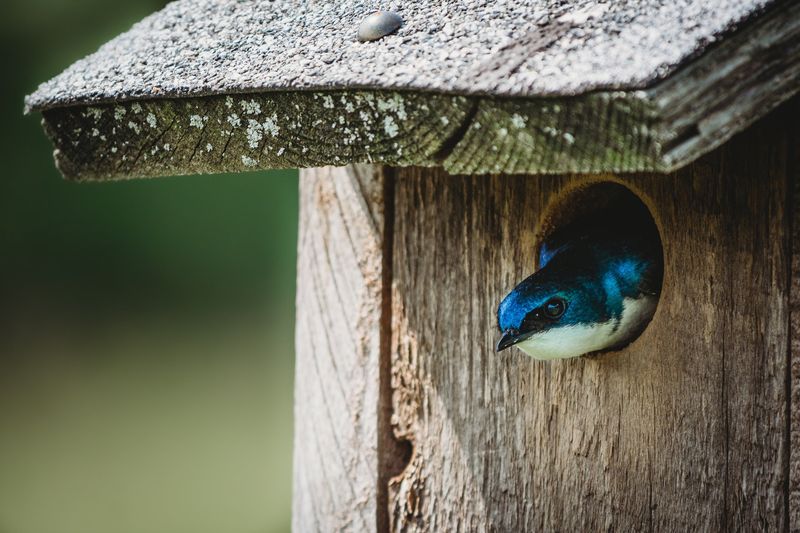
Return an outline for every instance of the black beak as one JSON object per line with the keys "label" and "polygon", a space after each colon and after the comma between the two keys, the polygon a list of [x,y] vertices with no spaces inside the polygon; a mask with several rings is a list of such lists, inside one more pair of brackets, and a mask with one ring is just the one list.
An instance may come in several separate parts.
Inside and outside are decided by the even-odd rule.
{"label": "black beak", "polygon": [[503,334],[501,338],[498,342],[496,348],[496,352],[500,352],[513,345],[526,339],[529,335],[524,334],[520,335],[517,331],[513,330],[506,330]]}

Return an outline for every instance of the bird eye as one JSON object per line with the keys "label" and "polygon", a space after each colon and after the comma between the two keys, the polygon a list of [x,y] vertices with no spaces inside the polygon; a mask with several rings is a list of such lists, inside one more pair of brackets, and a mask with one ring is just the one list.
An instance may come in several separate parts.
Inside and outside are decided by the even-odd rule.
{"label": "bird eye", "polygon": [[555,298],[548,301],[543,307],[543,311],[546,316],[551,319],[557,319],[561,317],[564,313],[566,309],[566,303],[563,299]]}

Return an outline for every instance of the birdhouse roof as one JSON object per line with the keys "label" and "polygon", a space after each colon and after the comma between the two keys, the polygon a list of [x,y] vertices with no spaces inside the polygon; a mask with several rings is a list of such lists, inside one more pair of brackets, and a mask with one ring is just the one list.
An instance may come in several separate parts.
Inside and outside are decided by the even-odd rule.
{"label": "birdhouse roof", "polygon": [[617,2],[541,0],[480,0],[408,1],[387,6],[405,21],[397,32],[373,42],[359,42],[356,35],[360,21],[375,10],[372,2],[352,1],[177,0],[45,84],[26,99],[27,110],[44,112],[45,128],[56,144],[58,165],[69,178],[100,178],[365,162],[442,165],[452,172],[499,172],[522,173],[672,170],[719,144],[797,91],[799,12],[797,2],[766,0],[642,0]]}

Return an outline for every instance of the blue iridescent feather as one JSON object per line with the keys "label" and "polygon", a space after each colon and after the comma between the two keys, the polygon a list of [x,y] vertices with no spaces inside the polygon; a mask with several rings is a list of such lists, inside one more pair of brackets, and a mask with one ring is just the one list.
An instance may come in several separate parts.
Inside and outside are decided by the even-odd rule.
{"label": "blue iridescent feather", "polygon": [[[660,291],[662,272],[661,246],[655,226],[632,224],[614,215],[620,212],[600,214],[591,220],[582,220],[550,235],[540,247],[538,260],[540,269],[517,285],[501,302],[498,309],[498,324],[509,344],[522,341],[534,334],[559,328],[592,327],[601,324],[613,324],[612,331],[621,323],[626,309],[626,302],[635,302],[645,298],[657,298]],[[561,313],[556,317],[548,315],[548,305]]]}

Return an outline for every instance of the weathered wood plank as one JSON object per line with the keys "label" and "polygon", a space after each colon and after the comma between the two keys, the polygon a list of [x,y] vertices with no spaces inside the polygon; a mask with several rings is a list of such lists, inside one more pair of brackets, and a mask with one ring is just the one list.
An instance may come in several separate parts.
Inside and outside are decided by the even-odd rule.
{"label": "weathered wood plank", "polygon": [[467,116],[472,103],[466,97],[379,91],[339,91],[335,92],[293,92],[222,96],[173,100],[156,100],[52,109],[44,112],[44,127],[56,146],[55,160],[60,170],[68,178],[82,180],[223,172],[237,172],[269,168],[302,168],[329,165],[342,166],[349,163],[434,164],[441,148],[453,136]]}
{"label": "weathered wood plank", "polygon": [[641,91],[601,91],[570,98],[526,99],[481,99],[477,114],[463,137],[443,164],[448,172],[465,174],[490,173],[534,174],[571,172],[582,173],[649,171],[673,171],[716,147],[792,96],[800,86],[800,3],[786,2],[761,17],[754,23],[724,40],[706,54],[687,64],[669,77]]}
{"label": "weathered wood plank", "polygon": [[372,167],[350,167],[301,171],[300,221],[297,302],[293,530],[299,532],[356,531],[374,531],[378,520],[380,427],[389,427],[380,411],[381,397],[381,333],[383,280],[384,176]]}
{"label": "weathered wood plank", "polygon": [[800,86],[800,3],[788,1],[762,16],[759,21],[721,43],[709,54],[689,63],[674,75],[648,89],[647,93],[663,124],[661,137],[663,169],[675,169],[722,144],[795,94]]}
{"label": "weathered wood plank", "polygon": [[664,290],[656,316],[640,339],[620,353],[560,362],[535,362],[515,350],[495,355],[495,309],[502,296],[533,269],[536,231],[546,203],[577,183],[599,177],[451,177],[438,170],[404,169],[397,172],[393,280],[393,379],[396,435],[414,444],[412,463],[390,486],[391,519],[395,531],[787,530],[788,524],[789,451],[788,388],[790,226],[786,128],[791,127],[780,112],[689,167],[670,176],[634,175],[616,179],[638,192],[650,206],[662,232],[665,255]]}
{"label": "weathered wood plank", "polygon": [[790,204],[793,217],[792,228],[791,284],[790,293],[790,326],[791,330],[790,353],[790,378],[788,386],[790,390],[789,420],[790,431],[789,483],[788,490],[790,531],[800,533],[800,150],[796,150],[800,143],[800,132],[797,127],[786,132],[787,137],[786,144],[788,148],[787,174],[789,178],[789,190],[791,194],[787,199]]}
{"label": "weathered wood plank", "polygon": [[644,93],[618,92],[603,92],[579,97],[530,100],[514,99],[481,99],[477,112],[462,138],[444,162],[445,170],[457,174],[499,173],[511,174],[538,174],[560,172],[595,173],[599,172],[652,170],[660,169],[661,153],[660,136],[663,125]]}

